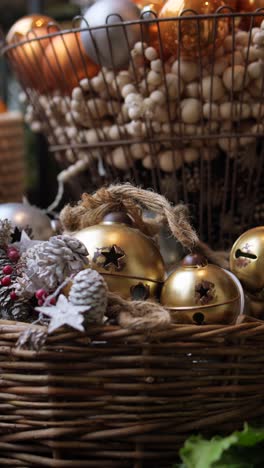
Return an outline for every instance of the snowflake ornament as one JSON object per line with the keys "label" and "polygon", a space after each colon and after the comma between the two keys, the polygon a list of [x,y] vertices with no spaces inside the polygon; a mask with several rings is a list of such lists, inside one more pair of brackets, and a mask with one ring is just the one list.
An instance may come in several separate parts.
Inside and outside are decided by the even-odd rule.
{"label": "snowflake ornament", "polygon": [[64,295],[61,294],[58,299],[56,305],[52,306],[45,306],[37,307],[35,310],[51,318],[48,329],[49,334],[62,326],[67,325],[75,329],[80,331],[84,331],[83,320],[84,322],[84,317],[83,313],[87,311],[87,306],[76,306],[71,304]]}

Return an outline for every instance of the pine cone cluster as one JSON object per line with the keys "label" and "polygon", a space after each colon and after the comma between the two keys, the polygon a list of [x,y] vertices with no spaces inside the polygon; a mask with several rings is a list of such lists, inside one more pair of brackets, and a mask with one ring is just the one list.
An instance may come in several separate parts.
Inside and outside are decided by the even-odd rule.
{"label": "pine cone cluster", "polygon": [[78,240],[66,235],[61,235],[50,238],[50,240],[34,246],[25,253],[24,260],[26,264],[25,273],[30,279],[38,285],[41,280],[41,287],[48,291],[52,291],[63,282],[65,278],[80,271],[88,262],[87,258],[88,254],[86,247]]}
{"label": "pine cone cluster", "polygon": [[5,250],[0,249],[0,317],[5,320],[10,320],[26,322],[30,321],[30,317],[32,312],[32,308],[30,303],[28,301],[21,298],[14,300],[11,295],[14,288],[13,284],[16,280],[16,272],[15,268],[10,276],[11,284],[6,286],[2,285],[2,279],[6,276],[3,272],[4,267],[10,265],[10,261]]}
{"label": "pine cone cluster", "polygon": [[94,323],[102,325],[107,305],[107,286],[102,276],[97,271],[90,269],[85,269],[77,274],[74,279],[69,295],[69,302],[76,306],[80,306],[82,305],[87,306],[87,312],[85,315],[85,324]]}

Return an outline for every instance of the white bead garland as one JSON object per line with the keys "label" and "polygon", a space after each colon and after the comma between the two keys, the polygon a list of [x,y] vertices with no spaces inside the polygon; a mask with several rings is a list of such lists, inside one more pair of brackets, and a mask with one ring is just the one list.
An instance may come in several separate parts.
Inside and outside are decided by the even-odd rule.
{"label": "white bead garland", "polygon": [[[263,85],[264,61],[264,20],[260,27],[253,28],[251,35],[245,31],[236,31],[234,37],[230,35],[226,37],[222,47],[216,50],[215,59],[213,65],[205,56],[203,68],[195,61],[174,58],[162,63],[157,50],[153,47],[138,41],[131,52],[132,60],[128,69],[117,72],[104,68],[92,79],[85,78],[73,89],[71,97],[56,92],[49,96],[43,95],[30,98],[33,102],[27,105],[25,120],[35,132],[44,131],[49,137],[49,143],[53,145],[63,145],[88,144],[94,146],[105,141],[116,142],[117,147],[109,147],[107,163],[113,165],[120,170],[125,170],[132,166],[134,160],[141,160],[144,168],[150,169],[156,166],[168,173],[181,168],[183,163],[191,164],[201,157],[210,160],[218,154],[219,148],[234,156],[240,147],[251,144],[255,135],[263,131],[264,117],[264,105],[260,103]],[[60,180],[64,181],[88,167],[91,158],[99,158],[100,149],[93,148],[89,149],[89,159],[86,152],[68,149],[65,155],[72,165],[61,173]],[[239,123],[239,132],[248,133],[253,137],[227,138],[224,133],[234,133],[236,124]],[[169,141],[170,136],[178,135],[183,149],[173,151],[173,142]],[[141,140],[148,139],[150,135],[160,143],[146,144]],[[214,133],[215,137],[202,141],[198,137]],[[128,147],[117,142],[122,139],[127,139],[132,142]],[[20,96],[21,102],[27,102],[27,97],[23,92]],[[76,162],[76,154],[85,160]],[[189,140],[190,135],[198,138]]]}

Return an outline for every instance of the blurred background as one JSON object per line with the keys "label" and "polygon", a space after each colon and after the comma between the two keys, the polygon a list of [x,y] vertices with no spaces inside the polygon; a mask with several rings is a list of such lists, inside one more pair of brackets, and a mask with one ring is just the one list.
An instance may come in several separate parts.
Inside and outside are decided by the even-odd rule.
{"label": "blurred background", "polygon": [[[54,160],[49,156],[45,139],[40,135],[31,132],[25,124],[26,164],[26,194],[30,202],[41,207],[47,207],[53,200],[56,194],[57,186],[56,177],[58,169]],[[25,15],[32,13],[42,13],[53,18],[66,28],[71,25],[71,21],[74,16],[80,14],[83,8],[92,2],[86,0],[0,0],[0,25],[2,40],[15,21]],[[0,96],[2,100],[7,106],[9,110],[23,110],[19,100],[20,88],[18,83],[12,74],[5,60],[0,56]]]}

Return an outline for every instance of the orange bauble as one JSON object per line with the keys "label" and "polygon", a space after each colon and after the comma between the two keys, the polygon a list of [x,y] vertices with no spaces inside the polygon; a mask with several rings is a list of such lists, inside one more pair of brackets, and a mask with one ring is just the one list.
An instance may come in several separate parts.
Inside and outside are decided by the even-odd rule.
{"label": "orange bauble", "polygon": [[80,41],[80,33],[68,33],[59,36],[55,36],[52,41],[46,49],[42,61],[42,67],[47,90],[51,91],[57,89],[66,94],[69,94],[75,86],[77,86],[80,80],[86,77],[92,78],[99,72],[99,66],[93,63],[84,50]]}
{"label": "orange bauble", "polygon": [[[254,12],[259,9],[262,8],[263,10],[259,15],[255,16],[253,24],[255,26],[260,26],[261,23],[264,19],[264,0],[238,0],[237,3],[237,10],[240,12],[250,13]],[[247,16],[242,19],[240,23],[240,27],[243,29],[249,29],[251,24],[251,17]]]}
{"label": "orange bauble", "polygon": [[134,2],[138,7],[141,10],[145,8],[146,7],[151,9],[151,5],[153,5],[155,8],[155,12],[156,8],[161,9],[164,4],[165,4],[165,0],[133,0],[133,4]]}
{"label": "orange bauble", "polygon": [[1,98],[0,100],[0,115],[1,113],[5,113],[7,112],[7,108],[5,104]]}
{"label": "orange bauble", "polygon": [[[212,18],[188,19],[188,16],[192,16],[196,13],[200,15],[209,15],[215,13],[217,9],[227,4],[222,0],[168,0],[161,11],[159,17],[163,19],[168,19],[168,21],[160,22],[160,26],[164,55],[175,55],[180,54],[187,57],[196,57],[208,55],[212,52],[214,47],[218,48],[228,34],[229,24],[228,18],[220,17],[216,21]],[[168,18],[174,18],[182,15],[183,20],[176,19],[170,20]],[[185,12],[183,10],[193,10]],[[214,38],[216,41],[214,46]]]}
{"label": "orange bauble", "polygon": [[47,27],[49,23],[54,23],[54,20],[48,16],[36,14],[33,14],[23,17],[16,22],[14,24],[9,31],[6,37],[6,43],[9,45],[19,42],[27,38],[27,34],[31,31],[35,31],[39,37],[38,31],[43,32],[45,29],[46,34],[52,31],[52,25],[51,30]]}
{"label": "orange bauble", "polygon": [[[8,55],[14,66],[18,74],[21,81],[25,87],[29,87],[42,91],[42,75],[40,67],[41,59],[44,51],[50,42],[50,38],[40,39],[41,37],[58,30],[58,27],[51,18],[43,15],[30,15],[22,18],[13,25],[9,31],[6,38],[6,42],[8,46],[18,44],[9,51]],[[20,41],[28,41],[27,43],[19,45]],[[52,26],[48,26],[49,22],[54,24]]]}

